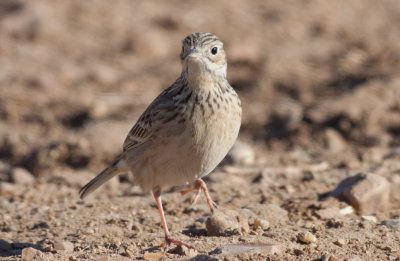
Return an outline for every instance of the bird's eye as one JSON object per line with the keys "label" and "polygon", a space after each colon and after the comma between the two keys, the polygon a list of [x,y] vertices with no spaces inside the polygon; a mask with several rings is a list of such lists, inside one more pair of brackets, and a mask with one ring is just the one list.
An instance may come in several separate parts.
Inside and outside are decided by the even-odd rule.
{"label": "bird's eye", "polygon": [[218,47],[214,47],[211,49],[211,53],[214,55],[216,55],[218,52]]}

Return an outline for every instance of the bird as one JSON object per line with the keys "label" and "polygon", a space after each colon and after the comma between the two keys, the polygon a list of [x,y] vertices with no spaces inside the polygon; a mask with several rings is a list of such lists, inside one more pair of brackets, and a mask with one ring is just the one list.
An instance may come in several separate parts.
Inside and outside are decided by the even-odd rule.
{"label": "bird", "polygon": [[191,202],[196,201],[202,190],[213,215],[216,205],[209,194],[206,184],[202,178],[211,173],[227,154],[237,139],[241,124],[242,112],[241,102],[238,95],[228,82],[227,77],[227,56],[221,40],[211,33],[203,32],[197,32],[189,35],[183,39],[180,57],[182,68],[181,74],[173,84],[159,94],[138,119],[128,134],[123,144],[122,153],[116,157],[112,163],[80,190],[79,195],[83,199],[111,178],[123,172],[132,172],[134,183],[139,185],[144,192],[152,192],[161,218],[165,240],[161,245],[165,250],[172,244],[185,246],[189,248],[194,248],[185,242],[172,238],[169,232],[161,200],[162,191],[173,187],[194,184],[188,189],[179,192],[183,195],[192,191],[197,191]]}

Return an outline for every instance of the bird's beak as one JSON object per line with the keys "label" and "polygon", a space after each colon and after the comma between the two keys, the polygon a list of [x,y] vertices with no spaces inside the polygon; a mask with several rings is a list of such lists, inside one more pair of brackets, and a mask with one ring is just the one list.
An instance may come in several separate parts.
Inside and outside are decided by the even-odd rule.
{"label": "bird's beak", "polygon": [[187,57],[191,59],[199,59],[201,55],[196,49],[191,49],[188,54]]}

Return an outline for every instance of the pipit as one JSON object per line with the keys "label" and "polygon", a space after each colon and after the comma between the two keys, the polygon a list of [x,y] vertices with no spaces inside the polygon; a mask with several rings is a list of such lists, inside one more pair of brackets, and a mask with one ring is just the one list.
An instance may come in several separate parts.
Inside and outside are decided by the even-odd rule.
{"label": "pipit", "polygon": [[129,171],[133,172],[134,180],[145,191],[152,191],[160,214],[165,236],[165,240],[161,247],[167,247],[172,243],[192,248],[191,246],[170,236],[163,210],[161,199],[161,190],[169,187],[185,185],[195,183],[194,187],[180,193],[185,194],[193,190],[197,191],[193,201],[197,199],[202,190],[212,213],[216,205],[212,200],[209,194],[205,183],[201,178],[207,175],[220,163],[234,143],[237,138],[241,123],[241,103],[237,94],[229,84],[226,78],[227,62],[226,54],[223,48],[223,43],[214,35],[210,33],[195,33],[186,37],[183,41],[180,57],[182,64],[182,72],[179,78],[168,88],[163,91],[147,108],[130,131],[123,145],[123,151],[112,164],[80,190],[80,198],[85,197],[111,178],[120,173]]}

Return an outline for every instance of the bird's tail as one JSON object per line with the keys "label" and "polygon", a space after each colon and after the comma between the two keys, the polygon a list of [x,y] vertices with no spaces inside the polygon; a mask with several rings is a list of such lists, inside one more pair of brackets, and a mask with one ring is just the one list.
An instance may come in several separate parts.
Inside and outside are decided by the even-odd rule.
{"label": "bird's tail", "polygon": [[112,164],[105,169],[87,184],[80,190],[79,194],[81,199],[85,198],[87,196],[95,190],[113,177],[123,172],[127,171],[127,169],[121,156],[119,156]]}

